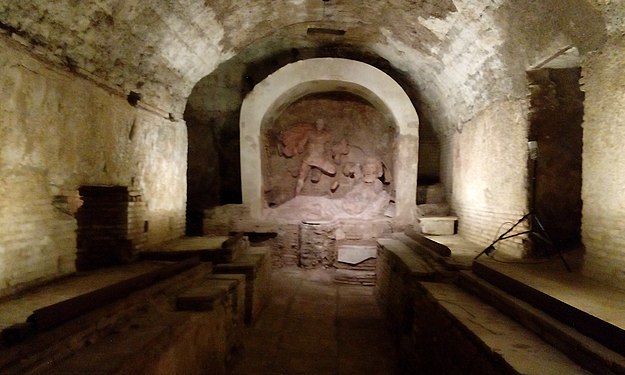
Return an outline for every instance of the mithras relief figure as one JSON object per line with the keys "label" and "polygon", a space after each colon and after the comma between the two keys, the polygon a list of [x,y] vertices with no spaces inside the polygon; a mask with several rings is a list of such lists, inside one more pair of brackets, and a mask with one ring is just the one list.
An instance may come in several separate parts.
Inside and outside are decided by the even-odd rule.
{"label": "mithras relief figure", "polygon": [[[325,128],[324,120],[317,120],[314,127],[309,124],[298,124],[282,132],[280,136],[279,152],[282,156],[291,157],[299,154],[303,155],[302,161],[297,178],[295,197],[278,208],[273,214],[281,216],[304,215],[317,218],[342,217],[367,218],[385,214],[392,198],[383,187],[392,181],[390,172],[382,160],[368,155],[358,147],[349,145],[345,137],[339,142],[333,144],[331,135]],[[336,197],[321,196],[313,197],[299,195],[309,174],[313,183],[319,182],[322,173],[334,179],[330,190],[333,194],[338,189],[340,180],[348,184],[342,188],[342,193]],[[338,171],[343,175],[339,180]]]}
{"label": "mithras relief figure", "polygon": [[[303,154],[303,158],[298,175],[297,186],[296,184],[295,195],[299,195],[310,172],[314,168],[328,175],[333,176],[336,174],[336,168],[332,161],[331,150],[331,135],[325,128],[325,123],[323,119],[318,119],[315,124],[315,127],[311,127],[307,124],[302,124],[288,129],[281,134],[279,148],[280,152],[287,157],[291,157],[298,154]],[[318,182],[320,177],[318,173],[314,173],[312,177],[312,182]]]}

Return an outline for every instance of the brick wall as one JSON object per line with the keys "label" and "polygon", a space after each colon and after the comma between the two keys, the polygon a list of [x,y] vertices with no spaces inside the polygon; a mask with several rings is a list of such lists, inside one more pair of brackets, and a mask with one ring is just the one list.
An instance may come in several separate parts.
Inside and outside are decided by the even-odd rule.
{"label": "brick wall", "polygon": [[[462,133],[455,133],[451,141],[443,142],[443,179],[448,189],[451,182],[452,208],[458,217],[458,233],[473,242],[484,245],[489,243],[524,215],[527,209],[527,130],[526,116],[528,108],[525,100],[493,103],[490,107],[464,126]],[[496,248],[519,257],[523,251],[520,238],[502,242]]]}
{"label": "brick wall", "polygon": [[186,125],[182,122],[172,121],[155,113],[129,104],[125,98],[101,86],[38,60],[18,44],[1,35],[0,45],[0,121],[0,219],[4,223],[0,227],[0,295],[39,281],[73,272],[76,249],[76,221],[74,217],[78,188],[83,185],[111,185],[134,186],[142,192],[150,227],[147,236],[152,241],[170,239],[183,234],[186,187]]}
{"label": "brick wall", "polygon": [[71,214],[54,206],[52,200],[45,176],[39,171],[27,169],[3,169],[0,175],[0,296],[14,291],[20,287],[72,272],[76,255],[75,240],[76,223]]}
{"label": "brick wall", "polygon": [[582,66],[582,88],[586,94],[583,130],[582,198],[583,202],[582,219],[582,240],[586,250],[584,271],[587,275],[623,288],[625,281],[625,199],[624,189],[625,183],[625,154],[623,150],[623,141],[625,137],[625,97],[623,88],[625,84],[625,42],[620,34],[611,38],[601,54],[591,55]]}

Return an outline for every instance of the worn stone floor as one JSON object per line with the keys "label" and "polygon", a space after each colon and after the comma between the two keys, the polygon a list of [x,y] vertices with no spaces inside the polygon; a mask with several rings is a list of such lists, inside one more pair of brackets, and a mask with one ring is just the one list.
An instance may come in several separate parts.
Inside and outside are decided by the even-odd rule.
{"label": "worn stone floor", "polygon": [[326,375],[397,375],[401,374],[392,340],[385,326],[373,295],[373,287],[341,285],[333,283],[333,270],[303,270],[293,267],[274,271],[272,282],[272,299],[254,325],[247,329],[242,349],[232,358],[229,368],[229,375],[254,375],[258,374],[277,375],[305,374]]}

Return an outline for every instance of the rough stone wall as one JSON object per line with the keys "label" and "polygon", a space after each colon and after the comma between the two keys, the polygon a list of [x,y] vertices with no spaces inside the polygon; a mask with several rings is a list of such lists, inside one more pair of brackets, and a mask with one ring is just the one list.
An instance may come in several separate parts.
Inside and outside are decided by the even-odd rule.
{"label": "rough stone wall", "polygon": [[586,249],[584,272],[595,278],[623,287],[625,280],[625,198],[624,190],[625,182],[625,154],[623,150],[623,140],[625,140],[625,41],[620,34],[612,36],[604,49],[587,57],[582,66],[582,88],[586,94],[583,130],[582,198],[583,202],[582,217],[582,239]]}
{"label": "rough stone wall", "polygon": [[186,126],[181,122],[173,122],[152,112],[130,106],[126,100],[85,79],[37,60],[15,43],[3,37],[0,41],[0,68],[3,72],[0,81],[0,177],[2,192],[0,198],[0,266],[0,294],[23,284],[72,272],[76,249],[75,235],[76,223],[73,215],[78,205],[77,190],[81,185],[103,184],[129,186],[142,192],[147,203],[148,243],[154,243],[182,235],[184,223],[186,155],[187,151]]}
{"label": "rough stone wall", "polygon": [[53,2],[27,1],[0,1],[1,28],[9,31],[37,54],[78,72],[115,85],[126,93],[131,90],[142,92],[145,102],[179,116],[183,112],[186,96],[196,82],[215,68],[222,51],[220,43],[224,35],[224,31],[213,10],[202,2],[190,0],[155,2],[148,6],[138,1],[83,1],[62,0]]}
{"label": "rough stone wall", "polygon": [[[479,244],[487,244],[493,241],[497,235],[508,228],[524,214],[527,206],[527,187],[526,183],[527,169],[527,131],[526,127],[528,104],[525,100],[497,102],[464,126],[463,131],[454,135],[453,150],[448,150],[453,152],[453,193],[452,206],[459,218],[458,233],[464,237]],[[497,248],[517,256],[523,255],[521,238],[514,238],[500,243]]]}

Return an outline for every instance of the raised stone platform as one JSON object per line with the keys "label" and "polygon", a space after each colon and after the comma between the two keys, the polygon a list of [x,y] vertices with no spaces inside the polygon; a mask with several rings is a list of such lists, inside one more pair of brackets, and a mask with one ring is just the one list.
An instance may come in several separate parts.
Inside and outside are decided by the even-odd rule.
{"label": "raised stone platform", "polygon": [[203,284],[212,271],[212,265],[195,259],[178,262],[141,262],[111,269],[103,269],[83,275],[74,276],[25,293],[22,297],[4,301],[0,309],[4,313],[26,310],[34,310],[25,323],[14,323],[5,330],[4,340],[0,346],[0,372],[4,374],[62,374],[79,373],[102,374],[135,373],[139,370],[145,374],[170,373],[172,368],[181,373],[203,373],[224,374],[228,349],[232,346],[227,323],[235,317],[222,287],[211,286],[210,294],[215,297],[210,311],[176,311],[173,301],[188,289]]}
{"label": "raised stone platform", "polygon": [[543,311],[512,295],[505,292],[469,271],[461,271],[457,284],[468,290],[524,326],[571,358],[582,364],[584,368],[598,374],[625,374],[625,358],[594,340],[584,335],[572,327],[561,322]]}
{"label": "raised stone platform", "polygon": [[336,269],[335,276],[335,282],[346,284],[371,286],[375,284],[375,271],[377,260],[377,245],[375,241],[369,240],[345,240],[337,242],[337,256],[334,265]]}
{"label": "raised stone platform", "polygon": [[422,357],[428,358],[431,363],[423,367],[423,373],[470,374],[588,374],[585,370],[559,351],[546,343],[539,337],[478,298],[453,285],[440,283],[425,283],[420,284],[422,291],[415,300],[414,310],[420,312],[420,318],[416,319],[411,334]]}
{"label": "raised stone platform", "polygon": [[[157,249],[146,251],[145,257],[161,260],[143,261],[115,268],[92,271],[88,275],[72,276],[0,305],[0,321],[4,327],[2,345],[0,349],[0,372],[10,374],[33,373],[59,374],[76,373],[111,374],[140,372],[145,374],[178,373],[201,373],[224,374],[226,361],[240,343],[245,322],[252,323],[268,301],[271,287],[271,249],[266,247],[250,247],[246,236],[240,233],[229,237],[203,237],[183,238],[163,244]],[[206,260],[219,262],[215,266]]]}
{"label": "raised stone platform", "polygon": [[209,236],[185,237],[166,242],[155,248],[143,251],[139,253],[141,259],[150,260],[161,260],[172,261],[184,259],[194,256],[198,256],[203,261],[209,261],[215,263],[221,263],[230,262],[238,256],[241,251],[249,246],[249,241],[241,234],[233,236]]}
{"label": "raised stone platform", "polygon": [[[474,267],[474,272],[457,267],[480,252],[480,247],[463,240],[457,236],[443,236],[444,242],[452,250],[449,257],[441,256],[435,249],[424,249],[426,242],[413,240],[412,236],[395,232],[392,239],[379,239],[376,297],[401,346],[400,351],[415,371],[425,374],[435,373],[458,374],[515,374],[576,373],[625,374],[625,358],[622,354],[621,322],[623,315],[624,292],[605,287],[576,273],[569,273],[558,258],[525,264],[496,262],[489,258],[480,259]],[[462,257],[455,260],[454,249],[459,249]],[[576,264],[571,254],[565,254],[570,264]],[[438,276],[422,272],[428,268]]]}
{"label": "raised stone platform", "polygon": [[[498,262],[484,256],[475,262],[473,272],[478,276],[500,289],[546,313],[552,317],[571,327],[623,356],[625,355],[625,291],[608,286],[588,278],[578,272],[567,272],[563,264],[556,258],[540,263],[508,263]],[[625,362],[621,361],[621,373],[625,373]]]}
{"label": "raised stone platform", "polygon": [[241,254],[235,261],[216,265],[214,269],[215,274],[240,274],[245,275],[245,321],[249,324],[254,322],[266,304],[269,298],[271,290],[271,249],[266,247],[250,247],[241,253]]}

